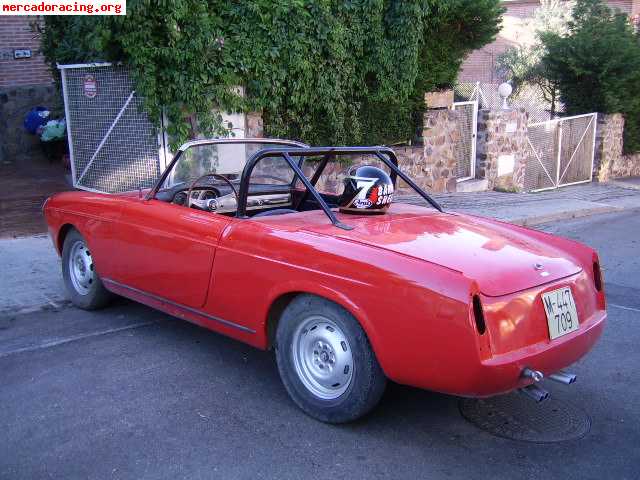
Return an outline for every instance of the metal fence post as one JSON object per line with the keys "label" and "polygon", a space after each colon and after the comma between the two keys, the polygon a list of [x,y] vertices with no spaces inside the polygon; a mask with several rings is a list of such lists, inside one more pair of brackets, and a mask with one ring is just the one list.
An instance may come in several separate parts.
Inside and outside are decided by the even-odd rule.
{"label": "metal fence post", "polygon": [[555,187],[559,186],[562,151],[562,141],[563,123],[563,119],[558,122],[559,131],[558,136],[558,148],[557,161],[556,174]]}
{"label": "metal fence post", "polygon": [[75,188],[76,182],[76,176],[75,161],[71,125],[71,118],[69,108],[67,77],[65,68],[59,65],[58,65],[61,75],[61,80],[63,92],[63,98],[65,114],[65,119],[67,136],[69,151],[69,156],[73,185]]}

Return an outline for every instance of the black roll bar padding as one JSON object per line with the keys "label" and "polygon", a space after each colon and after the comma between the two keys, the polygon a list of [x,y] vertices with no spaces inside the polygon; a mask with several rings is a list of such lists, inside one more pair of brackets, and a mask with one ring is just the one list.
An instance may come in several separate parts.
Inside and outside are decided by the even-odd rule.
{"label": "black roll bar padding", "polygon": [[333,225],[349,230],[353,228],[339,221],[324,200],[291,157],[291,155],[300,156],[300,164],[302,164],[302,157],[325,155],[329,157],[337,155],[362,154],[373,154],[391,169],[391,176],[394,186],[398,176],[431,205],[439,211],[443,212],[442,208],[438,203],[419,187],[405,174],[399,169],[397,157],[391,148],[378,146],[379,147],[308,147],[286,148],[267,148],[259,150],[248,160],[242,173],[239,191],[239,201],[236,216],[240,218],[246,218],[246,205],[249,194],[249,181],[253,170],[258,162],[268,156],[278,156],[284,158],[307,189],[313,196],[331,221]]}
{"label": "black roll bar padding", "polygon": [[249,192],[249,181],[252,172],[258,162],[267,156],[279,156],[285,159],[296,175],[314,197],[331,221],[333,225],[346,230],[351,230],[353,227],[340,222],[321,196],[308,180],[298,165],[294,162],[289,153],[299,149],[263,149],[255,154],[247,163],[243,171],[240,186],[240,190],[239,201],[236,215],[240,218],[246,218],[246,205]]}
{"label": "black roll bar padding", "polygon": [[[322,159],[319,164],[310,181],[311,185],[315,188],[316,184],[324,170],[329,160],[333,155],[327,153]],[[304,204],[309,195],[309,191],[307,188],[298,201],[294,208],[297,210],[300,206]],[[299,164],[300,169],[302,170],[303,158],[305,157],[301,157]]]}
{"label": "black roll bar padding", "polygon": [[310,192],[334,225],[345,230],[350,230],[354,228],[339,221],[335,215],[320,194],[305,176],[303,172],[295,163],[288,153],[284,151],[284,157],[294,170],[296,174],[305,186],[308,192]]}

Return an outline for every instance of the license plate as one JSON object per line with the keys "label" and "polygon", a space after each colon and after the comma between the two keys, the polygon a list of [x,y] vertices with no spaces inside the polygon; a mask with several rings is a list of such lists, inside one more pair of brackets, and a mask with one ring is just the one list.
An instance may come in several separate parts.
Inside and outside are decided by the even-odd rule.
{"label": "license plate", "polygon": [[579,327],[577,311],[570,287],[564,287],[559,289],[542,294],[542,299],[548,323],[548,329],[551,340],[555,339],[578,329]]}

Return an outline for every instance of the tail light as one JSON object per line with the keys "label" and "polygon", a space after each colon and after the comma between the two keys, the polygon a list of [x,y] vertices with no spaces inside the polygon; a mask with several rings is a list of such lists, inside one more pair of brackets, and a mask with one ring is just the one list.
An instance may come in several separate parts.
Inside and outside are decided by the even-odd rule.
{"label": "tail light", "polygon": [[595,287],[598,292],[601,292],[603,289],[603,282],[602,275],[599,263],[597,261],[593,263],[593,274]]}
{"label": "tail light", "polygon": [[480,298],[478,295],[473,295],[473,310],[476,328],[479,334],[482,335],[486,332],[486,327],[483,310]]}

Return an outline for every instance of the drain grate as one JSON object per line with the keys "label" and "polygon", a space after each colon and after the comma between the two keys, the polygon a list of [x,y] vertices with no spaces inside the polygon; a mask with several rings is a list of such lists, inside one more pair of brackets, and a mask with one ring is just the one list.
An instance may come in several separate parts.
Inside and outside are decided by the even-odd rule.
{"label": "drain grate", "polygon": [[539,443],[552,443],[581,438],[589,432],[591,425],[591,420],[586,412],[572,404],[570,400],[566,400],[553,396],[543,403],[536,404],[521,394],[515,392],[510,394],[486,399],[460,399],[459,408],[463,417],[476,426],[496,436],[515,440]]}

